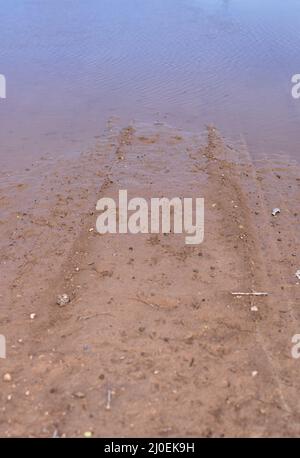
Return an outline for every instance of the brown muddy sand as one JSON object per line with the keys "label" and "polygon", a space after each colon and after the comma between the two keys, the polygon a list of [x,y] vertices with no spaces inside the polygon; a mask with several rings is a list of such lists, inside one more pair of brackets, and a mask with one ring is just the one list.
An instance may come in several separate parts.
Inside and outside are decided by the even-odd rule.
{"label": "brown muddy sand", "polygon": [[[139,437],[300,436],[300,361],[291,357],[292,337],[300,332],[300,285],[294,273],[300,268],[299,243],[299,166],[283,158],[253,162],[243,138],[238,144],[229,144],[212,126],[203,134],[185,132],[163,125],[136,124],[122,129],[112,122],[104,135],[98,138],[94,150],[75,158],[55,160],[42,160],[16,177],[2,171],[0,177],[0,297],[1,301],[0,332],[7,340],[7,358],[0,360],[0,437],[83,437],[87,431],[95,437]],[[130,197],[205,197],[205,239],[202,245],[186,246],[184,236],[172,234],[100,235],[95,230],[97,200],[102,197],[116,197],[120,189],[127,189]],[[56,304],[57,294],[68,294],[72,300],[62,308]],[[232,296],[236,292],[266,291],[269,296]],[[273,207],[281,207],[281,213],[274,218],[271,214]]]}

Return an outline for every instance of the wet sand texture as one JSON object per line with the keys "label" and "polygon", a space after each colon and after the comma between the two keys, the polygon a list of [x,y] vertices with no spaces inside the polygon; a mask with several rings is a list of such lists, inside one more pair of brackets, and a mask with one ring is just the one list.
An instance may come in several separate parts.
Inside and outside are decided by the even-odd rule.
{"label": "wet sand texture", "polygon": [[[16,180],[2,173],[0,184],[1,219],[0,230],[1,256],[0,292],[1,306],[0,332],[8,338],[8,359],[1,361],[0,436],[82,436],[86,430],[100,437],[139,436],[297,436],[300,432],[299,399],[299,362],[291,358],[292,336],[300,331],[299,299],[300,292],[295,273],[300,266],[299,252],[299,168],[282,160],[253,162],[245,143],[229,144],[213,126],[202,134],[181,131],[161,125],[136,124],[122,129],[112,125],[93,150],[77,158],[50,163],[43,161]],[[190,196],[205,197],[205,242],[198,246],[185,246],[183,237],[176,235],[98,235],[94,229],[96,219],[95,206],[99,197],[116,197],[119,189],[128,189],[131,197]],[[235,291],[249,292],[254,290],[268,292],[268,297],[232,296]],[[62,293],[68,294],[72,301],[64,307],[56,305],[56,296]],[[271,213],[273,207],[281,207],[281,214],[274,218]],[[2,381],[4,373],[11,373],[11,381]],[[43,175],[43,184],[36,178]]]}

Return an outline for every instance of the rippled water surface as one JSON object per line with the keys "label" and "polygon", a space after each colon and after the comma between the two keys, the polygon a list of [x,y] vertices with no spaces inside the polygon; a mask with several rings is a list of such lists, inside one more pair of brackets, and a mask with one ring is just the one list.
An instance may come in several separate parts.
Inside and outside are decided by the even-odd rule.
{"label": "rippled water surface", "polygon": [[291,98],[291,76],[300,71],[300,2],[295,0],[33,0],[1,0],[0,55],[0,73],[5,75],[7,80],[7,100],[0,100],[0,165],[9,168],[17,162],[22,165],[44,155],[70,154],[86,148],[103,129],[107,120],[112,116],[120,117],[122,124],[132,119],[144,121],[162,121],[185,129],[202,130],[205,124],[214,123],[227,135],[234,138],[244,137],[254,157],[283,152],[300,159],[298,147],[300,136],[300,100]]}

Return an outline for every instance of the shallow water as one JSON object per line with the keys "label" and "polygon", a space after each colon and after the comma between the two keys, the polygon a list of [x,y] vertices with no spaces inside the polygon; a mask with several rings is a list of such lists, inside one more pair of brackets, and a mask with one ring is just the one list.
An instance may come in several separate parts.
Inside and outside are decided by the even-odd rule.
{"label": "shallow water", "polygon": [[15,167],[17,162],[23,167],[34,159],[43,156],[76,153],[93,144],[97,135],[101,134],[109,117],[117,116],[122,124],[132,120],[163,122],[190,130],[202,130],[205,124],[214,123],[226,136],[245,139],[254,157],[288,154],[300,160],[298,149],[300,134],[300,100],[294,100],[291,95],[291,76],[300,72],[300,2],[296,0],[151,0],[11,0],[1,3],[0,54],[0,74],[5,74],[7,81],[7,100],[0,99],[0,164],[3,169]]}

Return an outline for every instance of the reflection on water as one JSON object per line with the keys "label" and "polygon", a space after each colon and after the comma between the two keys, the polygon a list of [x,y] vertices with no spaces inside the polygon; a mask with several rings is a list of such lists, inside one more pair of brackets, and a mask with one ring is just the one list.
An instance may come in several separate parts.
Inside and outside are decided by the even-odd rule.
{"label": "reflection on water", "polygon": [[291,75],[300,72],[299,50],[300,2],[295,0],[87,0],[13,0],[1,3],[0,52],[0,73],[5,74],[7,81],[7,100],[0,100],[1,165],[11,165],[16,160],[25,162],[48,153],[52,155],[79,150],[87,146],[103,129],[109,116],[119,116],[124,123],[131,119],[167,122],[184,128],[201,130],[206,123],[214,123],[227,135],[245,138],[253,154],[258,155],[286,152],[297,158],[300,117],[300,102],[291,98]]}

